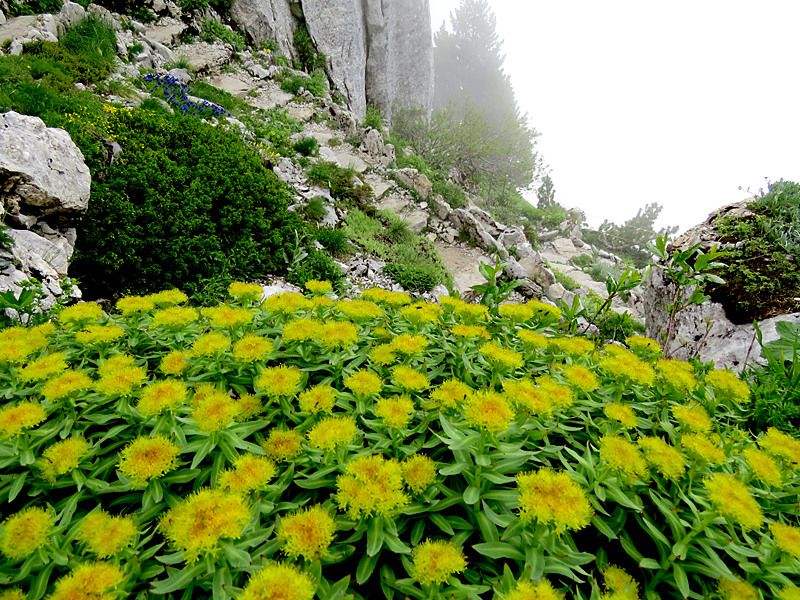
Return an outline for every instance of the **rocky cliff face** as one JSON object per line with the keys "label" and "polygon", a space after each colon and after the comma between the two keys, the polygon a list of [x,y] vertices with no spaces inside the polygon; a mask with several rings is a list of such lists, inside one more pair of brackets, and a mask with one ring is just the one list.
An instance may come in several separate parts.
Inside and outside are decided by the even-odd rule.
{"label": "rocky cliff face", "polygon": [[292,3],[288,0],[234,0],[231,13],[234,21],[254,40],[275,39],[286,56],[296,56],[292,38],[297,25],[295,14],[301,14],[319,51],[327,55],[330,78],[348,99],[351,110],[358,119],[363,119],[368,101],[380,106],[385,116],[390,117],[393,108],[400,106],[417,106],[430,110],[433,98],[433,53],[429,0],[304,0]]}

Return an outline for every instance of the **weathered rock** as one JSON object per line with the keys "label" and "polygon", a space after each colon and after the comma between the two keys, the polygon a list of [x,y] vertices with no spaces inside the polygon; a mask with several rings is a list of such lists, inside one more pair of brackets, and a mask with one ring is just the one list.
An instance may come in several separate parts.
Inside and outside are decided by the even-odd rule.
{"label": "weathered rock", "polygon": [[210,44],[203,42],[194,42],[196,43],[181,45],[176,50],[177,54],[185,56],[191,68],[195,73],[199,73],[216,69],[229,62],[232,55],[232,50],[226,45],[220,42]]}
{"label": "weathered rock", "polygon": [[0,11],[0,25],[1,25],[5,24],[7,20],[5,15],[3,11],[1,9]]}
{"label": "weathered rock", "polygon": [[83,6],[77,3],[67,0],[63,5],[60,12],[57,15],[57,33],[60,37],[67,28],[76,25],[86,17],[86,11]]}
{"label": "weathered rock", "polygon": [[343,109],[334,103],[331,103],[328,108],[330,119],[337,127],[343,131],[346,136],[351,136],[355,134],[357,130],[357,121],[351,112]]}
{"label": "weathered rock", "polygon": [[43,277],[53,277],[66,276],[69,258],[72,254],[73,248],[69,246],[65,248],[57,245],[31,231],[19,230],[8,230],[7,233],[14,241],[13,253],[23,265],[36,272]]}
{"label": "weathered rock", "polygon": [[146,33],[147,39],[168,46],[174,46],[180,38],[182,33],[186,30],[186,25],[181,23],[177,25],[168,25],[161,27],[152,27],[148,28]]}
{"label": "weathered rock", "polygon": [[174,68],[167,72],[170,76],[174,77],[182,83],[187,84],[191,82],[192,78],[187,69],[179,68]]}
{"label": "weathered rock", "polygon": [[570,238],[556,238],[552,243],[554,250],[559,254],[563,256],[569,257],[578,253]]}
{"label": "weathered rock", "polygon": [[12,111],[0,115],[0,201],[12,212],[21,212],[38,216],[57,214],[77,215],[87,210],[91,181],[90,174],[81,152],[64,130],[46,127],[41,119],[22,115]]}
{"label": "weathered rock", "polygon": [[533,252],[530,256],[520,259],[519,262],[525,270],[529,278],[541,286],[546,289],[550,286],[556,283],[555,273],[548,267],[537,252]]}
{"label": "weathered rock", "polygon": [[558,283],[554,283],[547,288],[545,292],[547,298],[554,302],[562,298],[566,292],[566,289],[562,285]]}
{"label": "weathered rock", "polygon": [[511,256],[505,260],[507,264],[504,270],[505,275],[512,280],[522,280],[528,278],[527,272],[519,262]]}
{"label": "weathered rock", "polygon": [[231,19],[239,28],[245,31],[253,42],[260,43],[266,40],[275,40],[279,47],[279,53],[292,58],[297,57],[293,41],[294,32],[297,26],[296,20],[292,14],[289,2],[285,0],[233,0],[231,7]]}
{"label": "weathered rock", "polygon": [[425,174],[420,174],[417,169],[411,168],[404,168],[395,171],[396,178],[403,184],[412,189],[424,199],[429,198],[432,194],[432,184]]}
{"label": "weathered rock", "polygon": [[94,15],[100,19],[104,20],[116,30],[120,30],[120,25],[109,10],[96,4],[89,4],[87,8],[87,12]]}
{"label": "weathered rock", "polygon": [[435,199],[435,208],[437,217],[442,221],[447,220],[452,210],[451,206],[447,203],[441,195],[437,195]]}
{"label": "weathered rock", "polygon": [[410,213],[401,215],[402,219],[409,223],[409,229],[413,232],[418,234],[422,232],[428,225],[429,216],[427,212],[418,210],[417,210]]}
{"label": "weathered rock", "polygon": [[432,106],[434,89],[433,72],[433,50],[429,0],[365,0],[366,35],[368,41],[368,56],[366,64],[366,97],[382,109],[384,117],[391,121],[392,110],[397,107],[418,107],[430,111]]}

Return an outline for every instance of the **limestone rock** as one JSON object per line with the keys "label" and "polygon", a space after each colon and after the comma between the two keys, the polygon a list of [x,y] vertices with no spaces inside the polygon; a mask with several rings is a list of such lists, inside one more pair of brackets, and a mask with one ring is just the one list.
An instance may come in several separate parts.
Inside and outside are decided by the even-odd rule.
{"label": "limestone rock", "polygon": [[84,19],[86,15],[86,11],[83,6],[77,3],[66,0],[57,16],[57,33],[60,37],[67,28],[75,25]]}
{"label": "limestone rock", "polygon": [[21,212],[38,216],[54,214],[79,214],[87,210],[91,181],[90,174],[81,152],[64,130],[46,127],[41,119],[10,111],[0,115],[0,201],[7,206],[12,205],[17,209],[8,212]]}
{"label": "limestone rock", "polygon": [[275,40],[279,47],[279,53],[291,58],[297,58],[293,40],[294,32],[296,28],[296,21],[291,12],[290,3],[286,0],[233,0],[230,11],[232,21],[241,29],[245,31],[253,42],[259,43],[268,40]]}
{"label": "limestone rock", "polygon": [[186,30],[186,25],[181,23],[175,25],[148,27],[146,34],[147,39],[161,44],[167,46],[172,46],[179,40],[181,35]]}
{"label": "limestone rock", "polygon": [[7,234],[14,240],[13,254],[23,265],[36,272],[43,277],[52,277],[67,276],[68,261],[73,251],[72,247],[62,248],[31,231],[19,230],[8,230]]}
{"label": "limestone rock", "polygon": [[368,56],[366,64],[366,97],[381,108],[385,118],[391,121],[392,111],[395,107],[419,107],[431,111],[434,90],[433,71],[433,50],[429,0],[365,0],[366,35],[368,40]]}
{"label": "limestone rock", "polygon": [[520,259],[519,262],[525,270],[529,278],[541,286],[546,289],[551,285],[556,283],[555,275],[551,269],[544,262],[538,252],[533,252],[531,256]]}

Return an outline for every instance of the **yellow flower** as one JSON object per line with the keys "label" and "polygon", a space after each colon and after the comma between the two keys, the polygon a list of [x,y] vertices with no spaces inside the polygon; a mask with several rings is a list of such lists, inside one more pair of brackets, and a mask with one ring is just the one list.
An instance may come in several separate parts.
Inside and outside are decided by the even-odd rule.
{"label": "yellow flower", "polygon": [[211,332],[202,335],[197,338],[192,345],[192,354],[195,356],[204,356],[209,357],[220,353],[228,348],[231,343],[228,336],[220,332]]}
{"label": "yellow flower", "polygon": [[759,600],[760,596],[754,587],[749,583],[736,576],[735,580],[723,578],[719,580],[718,590],[721,596],[725,600]]}
{"label": "yellow flower", "polygon": [[29,507],[12,515],[5,520],[0,535],[0,552],[13,562],[28,557],[38,549],[46,545],[53,525],[53,520],[51,514],[39,507]]}
{"label": "yellow flower", "polygon": [[768,526],[775,539],[778,548],[800,560],[800,528],[781,523],[775,522]]}
{"label": "yellow flower", "polygon": [[413,561],[410,575],[423,585],[432,585],[445,583],[452,575],[465,571],[468,562],[460,549],[451,542],[440,540],[427,540],[417,546],[413,551]]}
{"label": "yellow flower", "polygon": [[47,346],[48,342],[45,331],[36,328],[30,329],[22,327],[11,327],[0,332],[0,363],[6,363],[17,364],[25,362],[27,357],[34,352]]}
{"label": "yellow flower", "polygon": [[124,397],[132,394],[134,390],[142,386],[147,378],[147,372],[145,368],[130,366],[113,371],[101,377],[95,384],[95,390],[107,396],[120,396]]}
{"label": "yellow flower", "polygon": [[698,458],[721,465],[727,461],[727,456],[721,448],[704,435],[688,433],[682,436],[681,442],[684,448],[692,455]]}
{"label": "yellow flower", "polygon": [[238,282],[233,282],[229,285],[228,292],[231,296],[243,302],[252,302],[259,301],[263,292],[263,290],[261,286],[257,284],[250,284],[237,281]]}
{"label": "yellow flower", "polygon": [[82,437],[74,437],[57,442],[45,450],[42,454],[43,461],[40,468],[42,472],[43,477],[54,483],[58,476],[66,474],[77,468],[81,460],[89,452],[89,443]]}
{"label": "yellow flower", "polygon": [[[543,579],[539,583],[534,585],[532,582],[523,580],[518,582],[515,588],[504,597],[504,600],[564,600],[564,596],[553,588],[551,583],[547,579]],[[496,594],[495,600],[499,599]]]}
{"label": "yellow flower", "polygon": [[660,474],[668,479],[677,481],[683,474],[685,470],[685,459],[681,452],[668,444],[659,438],[653,437],[639,438],[638,443],[644,452],[647,462],[657,470]]}
{"label": "yellow flower", "polygon": [[127,367],[133,366],[136,359],[132,356],[123,354],[117,354],[105,360],[97,369],[97,376],[104,377]]}
{"label": "yellow flower", "polygon": [[390,515],[395,511],[408,505],[410,499],[403,491],[402,469],[396,461],[384,459],[381,454],[356,457],[347,464],[344,474],[337,477],[337,492],[334,498],[341,508],[346,511],[349,517],[356,520],[364,517]]}
{"label": "yellow flower", "polygon": [[413,336],[410,334],[402,334],[402,335],[395,337],[389,345],[390,349],[406,356],[410,356],[423,353],[428,344],[428,342],[426,338],[422,336]]}
{"label": "yellow flower", "polygon": [[547,325],[559,321],[561,317],[561,310],[550,304],[535,300],[528,301],[528,306],[534,309],[535,313],[534,317],[542,324]]}
{"label": "yellow flower", "polygon": [[514,303],[508,303],[500,306],[498,310],[499,314],[513,322],[518,323],[530,320],[536,313],[536,312],[533,306]]}
{"label": "yellow flower", "polygon": [[427,490],[430,485],[434,483],[436,476],[436,462],[425,455],[419,454],[415,454],[406,458],[401,464],[402,473],[408,487],[416,494],[420,494]]}
{"label": "yellow flower", "polygon": [[333,540],[336,527],[333,516],[320,505],[314,505],[304,510],[297,511],[291,515],[282,518],[276,534],[278,539],[283,542],[283,553],[287,556],[294,559],[301,557],[308,561],[324,556]]}
{"label": "yellow flower", "polygon": [[184,382],[180,380],[170,379],[164,379],[156,382],[148,386],[143,390],[137,403],[137,408],[144,418],[156,416],[166,411],[173,411],[187,400],[188,391]]}
{"label": "yellow flower", "polygon": [[319,321],[309,318],[292,320],[283,326],[282,336],[284,341],[288,342],[292,342],[296,341],[301,342],[312,340],[321,336],[323,324]]}
{"label": "yellow flower", "polygon": [[200,430],[207,433],[211,433],[220,431],[233,423],[238,415],[240,408],[234,399],[225,392],[221,390],[214,390],[216,391],[202,398],[192,413],[192,417]]}
{"label": "yellow flower", "polygon": [[683,405],[672,406],[672,412],[674,417],[680,424],[682,428],[688,431],[702,433],[709,432],[713,426],[711,420],[705,409],[701,406],[695,404],[691,406]]}
{"label": "yellow flower", "polygon": [[201,310],[201,315],[210,321],[212,326],[227,329],[233,328],[249,324],[253,319],[253,313],[246,309],[234,307],[226,305],[222,305],[214,307],[206,307]]}
{"label": "yellow flower", "polygon": [[216,486],[221,489],[227,489],[232,492],[240,494],[246,494],[256,490],[263,490],[269,485],[269,481],[276,475],[276,465],[267,457],[249,453],[238,456],[233,463],[234,469],[225,471],[221,473]]}
{"label": "yellow flower", "polygon": [[546,395],[549,399],[550,403],[557,409],[562,409],[569,408],[574,403],[574,396],[572,390],[567,386],[561,384],[548,375],[545,375],[538,378],[536,382],[539,387]]}
{"label": "yellow flower", "polygon": [[0,409],[0,440],[7,439],[19,434],[24,430],[37,426],[47,418],[47,413],[43,407],[38,403],[26,401],[22,401],[12,405],[7,405]]}
{"label": "yellow flower", "polygon": [[523,342],[525,346],[532,348],[546,348],[549,344],[550,338],[545,337],[545,336],[529,330],[522,329],[517,331],[517,337]]}
{"label": "yellow flower", "polygon": [[359,322],[379,318],[384,314],[382,309],[372,302],[363,300],[348,300],[336,302],[335,309],[354,321]]}
{"label": "yellow flower", "polygon": [[406,390],[417,391],[428,389],[430,386],[430,382],[425,374],[410,368],[401,365],[392,368],[392,378],[397,385]]}
{"label": "yellow flower", "polygon": [[308,280],[305,285],[306,289],[313,294],[326,294],[333,291],[332,282],[326,281]]}
{"label": "yellow flower", "polygon": [[64,371],[68,368],[66,361],[66,355],[60,352],[56,352],[45,356],[27,364],[19,373],[19,377],[23,382],[44,380]]}
{"label": "yellow flower", "polygon": [[178,457],[181,449],[173,442],[164,436],[150,437],[140,436],[125,446],[121,452],[118,467],[119,472],[130,479],[133,486],[140,487],[145,485],[152,479],[158,478],[178,467]]}
{"label": "yellow flower", "polygon": [[311,300],[306,299],[302,294],[288,292],[284,292],[270,296],[265,300],[264,305],[268,312],[272,313],[276,313],[284,315],[289,315],[299,311],[309,310],[312,306]]}
{"label": "yellow flower", "polygon": [[200,315],[196,309],[189,307],[172,307],[161,310],[155,312],[153,316],[152,325],[155,327],[164,327],[174,330],[178,330],[197,320]]}
{"label": "yellow flower", "polygon": [[0,593],[0,600],[27,600],[27,595],[19,588],[7,588]]}
{"label": "yellow flower", "polygon": [[128,296],[117,301],[116,306],[123,316],[128,316],[152,310],[155,306],[155,304],[151,298],[138,296]]}
{"label": "yellow flower", "polygon": [[747,448],[742,453],[750,468],[755,478],[772,487],[782,487],[782,478],[781,471],[776,461],[765,452],[754,448]]}
{"label": "yellow flower", "polygon": [[349,322],[337,321],[332,321],[324,324],[320,333],[320,342],[329,350],[335,350],[341,348],[347,348],[358,342],[359,337],[357,327],[353,324]]}
{"label": "yellow flower", "polygon": [[800,466],[800,442],[771,426],[759,444],[765,451],[774,456],[782,459],[791,465],[796,471]]}
{"label": "yellow flower", "polygon": [[606,436],[600,439],[600,456],[608,465],[613,470],[634,479],[646,479],[648,474],[647,462],[636,445],[623,438],[614,436]]}
{"label": "yellow flower", "polygon": [[311,300],[313,308],[317,310],[330,307],[334,305],[334,301],[326,296],[314,296]]}
{"label": "yellow flower", "polygon": [[401,429],[407,426],[411,419],[415,411],[414,402],[409,398],[405,396],[391,398],[381,398],[376,402],[375,411],[376,416],[382,420],[384,424],[393,429]]}
{"label": "yellow flower", "polygon": [[177,289],[171,289],[160,292],[151,294],[147,297],[160,308],[174,306],[188,301],[188,296],[184,293]]}
{"label": "yellow flower", "polygon": [[491,337],[486,327],[478,325],[470,325],[460,324],[455,326],[451,329],[451,333],[455,336],[468,339],[475,338],[486,340],[490,339]]}
{"label": "yellow flower", "polygon": [[730,371],[724,370],[715,370],[708,374],[705,379],[706,383],[714,388],[718,398],[729,399],[738,404],[750,400],[750,389],[747,384]]}
{"label": "yellow flower", "polygon": [[777,597],[781,600],[800,600],[800,587],[792,585],[787,585],[777,592]]}
{"label": "yellow flower", "polygon": [[273,352],[274,348],[274,344],[272,340],[252,334],[247,334],[233,344],[233,357],[237,362],[249,364],[264,360],[267,354]]}
{"label": "yellow flower", "polygon": [[503,388],[509,399],[517,403],[534,415],[546,417],[550,417],[555,412],[556,407],[546,392],[541,388],[535,385],[533,381],[529,379],[524,379],[520,380],[507,380],[503,381]]}
{"label": "yellow flower", "polygon": [[357,429],[355,421],[349,417],[337,416],[323,419],[308,431],[306,435],[310,446],[316,448],[327,451],[332,451],[339,447],[352,441],[353,437],[356,435]]}
{"label": "yellow flower", "polygon": [[399,292],[393,292],[381,289],[382,288],[372,288],[364,291],[361,295],[362,299],[373,302],[385,304],[392,307],[397,307],[409,304],[411,300],[407,293]]}
{"label": "yellow flower", "polygon": [[187,357],[191,356],[191,352],[182,350],[175,350],[169,352],[162,357],[158,367],[161,371],[163,373],[167,375],[182,375],[190,366]]}
{"label": "yellow flower", "polygon": [[124,581],[125,575],[123,571],[115,565],[103,562],[80,563],[67,575],[63,576],[56,581],[54,593],[47,600],[113,600],[116,596],[111,591]]}
{"label": "yellow flower", "polygon": [[488,390],[482,390],[471,395],[467,400],[464,406],[464,416],[469,424],[495,434],[501,433],[507,429],[514,416],[514,411],[504,395]]}
{"label": "yellow flower", "polygon": [[632,351],[648,354],[661,352],[661,346],[655,341],[649,338],[641,336],[633,336],[626,338],[625,342]]}
{"label": "yellow flower", "polygon": [[239,596],[239,600],[312,600],[317,586],[313,579],[306,573],[300,571],[297,566],[281,563],[267,565],[250,578],[244,588],[243,593]]}
{"label": "yellow flower", "polygon": [[472,393],[472,389],[468,385],[457,379],[449,379],[443,383],[430,394],[430,399],[437,402],[442,406],[449,408],[456,408],[458,404],[462,402]]}
{"label": "yellow flower", "polygon": [[521,473],[517,475],[520,517],[524,523],[536,522],[545,525],[552,525],[558,534],[568,530],[577,530],[589,525],[594,514],[584,489],[565,472],[556,472],[548,468],[544,468],[535,472]]}
{"label": "yellow flower", "polygon": [[561,371],[563,376],[570,384],[584,392],[588,392],[596,390],[599,386],[598,380],[592,371],[583,365],[574,364],[564,367]]}
{"label": "yellow flower", "polygon": [[639,600],[638,583],[626,572],[622,569],[613,565],[608,565],[603,574],[606,591],[601,597],[601,600]]}
{"label": "yellow flower", "polygon": [[364,370],[360,370],[355,372],[344,379],[344,385],[349,389],[357,396],[370,396],[377,395],[382,390],[383,384],[380,377],[376,374],[370,371]]}
{"label": "yellow flower", "polygon": [[102,510],[97,510],[88,514],[82,519],[77,532],[77,539],[91,552],[95,554],[100,558],[107,558],[120,553],[132,543],[137,533],[137,528],[131,516],[113,516]]}
{"label": "yellow flower", "polygon": [[301,393],[298,399],[300,410],[303,412],[315,414],[321,412],[328,413],[332,413],[335,404],[336,396],[336,391],[332,386],[325,384],[325,385],[320,384],[313,387]]}
{"label": "yellow flower", "polygon": [[202,555],[215,554],[218,550],[220,541],[224,539],[237,539],[251,517],[251,512],[246,503],[243,496],[228,494],[220,490],[202,488],[183,500],[162,517],[160,527],[164,536],[177,549],[184,552],[186,563],[192,563]]}
{"label": "yellow flower", "polygon": [[740,525],[743,530],[758,529],[763,521],[763,514],[760,506],[748,491],[747,486],[732,475],[716,474],[710,478],[706,478],[703,483],[708,493],[709,498],[714,505],[718,513],[732,522]]}
{"label": "yellow flower", "polygon": [[69,370],[55,378],[48,381],[42,389],[42,395],[48,400],[52,402],[65,398],[77,392],[84,390],[89,389],[94,383],[90,377],[82,372]]}
{"label": "yellow flower", "polygon": [[693,374],[691,364],[677,360],[668,360],[664,359],[657,362],[656,367],[665,382],[675,390],[689,392],[693,391],[698,388],[698,383]]}
{"label": "yellow flower", "polygon": [[631,429],[637,427],[638,421],[633,410],[630,406],[615,402],[605,406],[603,410],[608,417],[617,421],[627,429]]}
{"label": "yellow flower", "polygon": [[239,411],[235,419],[238,422],[243,422],[248,420],[253,417],[262,413],[264,408],[260,398],[252,394],[242,394],[237,401],[237,406]]}
{"label": "yellow flower", "polygon": [[262,371],[255,380],[256,387],[260,389],[262,393],[270,397],[283,396],[290,397],[295,395],[299,391],[302,380],[302,373],[298,368],[281,365],[280,366],[267,368]]}
{"label": "yellow flower", "polygon": [[606,356],[601,359],[599,365],[600,369],[613,378],[625,378],[636,384],[651,386],[655,377],[655,372],[653,368],[639,359],[636,355],[627,351],[611,346],[606,346]]}
{"label": "yellow flower", "polygon": [[400,315],[414,325],[421,325],[438,321],[440,315],[442,311],[441,307],[435,304],[425,303],[418,303],[400,309]]}
{"label": "yellow flower", "polygon": [[393,363],[397,358],[389,344],[383,344],[372,349],[369,354],[371,362],[384,366]]}
{"label": "yellow flower", "polygon": [[123,336],[125,332],[121,327],[110,325],[91,325],[86,328],[75,333],[75,338],[78,343],[87,345],[96,344],[100,345],[109,343]]}
{"label": "yellow flower", "polygon": [[272,429],[266,439],[260,444],[268,457],[280,462],[286,462],[298,456],[302,451],[302,446],[303,438],[301,434],[294,430]]}
{"label": "yellow flower", "polygon": [[549,341],[549,347],[554,353],[570,355],[575,357],[586,356],[592,353],[595,349],[594,343],[588,339],[576,337],[566,337],[564,338],[551,338]]}
{"label": "yellow flower", "polygon": [[103,311],[99,304],[92,302],[82,302],[66,308],[59,313],[58,317],[58,321],[66,325],[71,325],[80,326],[99,319],[103,317]]}
{"label": "yellow flower", "polygon": [[456,304],[454,309],[454,313],[457,318],[471,322],[485,319],[488,314],[488,307],[481,304],[470,304],[465,302],[461,302]]}
{"label": "yellow flower", "polygon": [[524,367],[524,361],[522,355],[517,352],[510,349],[500,347],[494,343],[489,343],[484,345],[480,348],[480,352],[485,359],[496,369],[502,371],[511,370]]}

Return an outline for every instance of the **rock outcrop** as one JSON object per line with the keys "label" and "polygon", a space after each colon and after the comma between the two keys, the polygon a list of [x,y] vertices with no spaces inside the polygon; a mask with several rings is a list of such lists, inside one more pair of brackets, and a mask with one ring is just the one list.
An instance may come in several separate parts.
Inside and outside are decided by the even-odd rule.
{"label": "rock outcrop", "polygon": [[231,7],[231,18],[238,27],[247,32],[254,43],[259,43],[269,39],[278,43],[280,53],[292,58],[296,58],[293,37],[296,26],[296,21],[292,14],[290,4],[287,0],[233,0]]}

